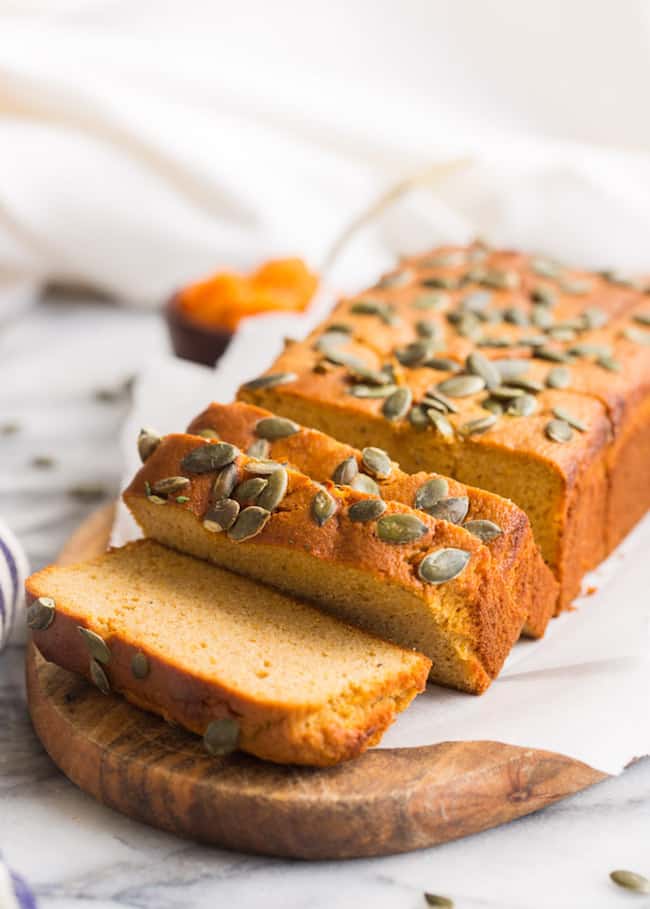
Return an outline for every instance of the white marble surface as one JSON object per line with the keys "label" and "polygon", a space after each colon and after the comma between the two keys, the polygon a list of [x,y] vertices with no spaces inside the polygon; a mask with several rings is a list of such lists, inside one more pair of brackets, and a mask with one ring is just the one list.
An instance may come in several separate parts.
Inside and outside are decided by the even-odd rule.
{"label": "white marble surface", "polygon": [[[22,647],[15,645],[0,655],[0,848],[11,865],[30,882],[45,909],[141,907],[163,909],[270,906],[279,909],[346,909],[364,903],[383,909],[413,909],[424,905],[424,889],[452,896],[458,909],[543,909],[580,909],[650,904],[610,884],[608,871],[625,866],[650,875],[650,759],[642,760],[620,776],[531,817],[455,843],[409,855],[381,859],[307,864],[252,857],[194,845],[135,823],[93,802],[59,774],[35,738],[25,706]],[[83,468],[86,482],[102,482],[108,496],[116,489],[119,475],[117,431],[126,402],[100,403],[93,400],[92,388],[111,386],[136,368],[143,349],[163,349],[165,336],[151,317],[112,309],[40,306],[18,324],[2,326],[0,333],[0,421],[22,414],[24,425],[17,435],[0,439],[0,512],[12,522],[25,543],[34,568],[52,558],[66,535],[91,506],[71,501],[66,492],[69,472]],[[87,361],[87,386],[72,393],[65,383],[66,361],[75,351]],[[57,465],[42,474],[27,465],[34,454],[54,454]],[[47,403],[29,389],[28,374],[38,368],[43,385],[48,387]],[[86,415],[82,435],[66,435],[72,407]],[[30,338],[34,349],[28,362],[14,354]]]}

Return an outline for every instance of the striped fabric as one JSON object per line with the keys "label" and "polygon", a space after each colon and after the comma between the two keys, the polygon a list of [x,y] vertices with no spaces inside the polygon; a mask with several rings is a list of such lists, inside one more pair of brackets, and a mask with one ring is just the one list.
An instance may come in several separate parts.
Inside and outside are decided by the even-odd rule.
{"label": "striped fabric", "polygon": [[17,624],[23,602],[23,585],[28,572],[27,561],[23,550],[17,539],[4,522],[0,521],[0,650],[5,646],[12,630]]}

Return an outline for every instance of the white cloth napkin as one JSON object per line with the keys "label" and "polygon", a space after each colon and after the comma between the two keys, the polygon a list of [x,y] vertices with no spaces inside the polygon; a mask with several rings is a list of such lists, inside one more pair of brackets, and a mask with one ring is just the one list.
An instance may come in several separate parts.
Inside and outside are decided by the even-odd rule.
{"label": "white cloth napkin", "polygon": [[[599,266],[647,269],[650,216],[650,121],[644,115],[650,78],[650,13],[644,0],[620,3],[548,0],[541,9],[537,3],[422,0],[313,4],[189,0],[138,4],[17,0],[0,9],[0,286],[27,280],[72,279],[95,285],[133,303],[156,303],[178,285],[221,266],[245,266],[276,253],[301,254],[318,268],[342,229],[386,189],[405,176],[452,157],[468,156],[479,161],[473,173],[456,177],[436,196],[425,188],[391,211],[391,217],[364,231],[339,264],[341,280],[362,281],[406,246],[424,246],[477,231],[493,239]],[[15,307],[19,298],[5,295],[0,311]]]}

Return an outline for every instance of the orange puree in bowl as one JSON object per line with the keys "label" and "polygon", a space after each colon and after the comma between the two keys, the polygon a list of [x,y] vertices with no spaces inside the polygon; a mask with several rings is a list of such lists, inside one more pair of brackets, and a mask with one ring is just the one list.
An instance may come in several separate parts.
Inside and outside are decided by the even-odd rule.
{"label": "orange puree in bowl", "polygon": [[208,326],[234,330],[241,319],[253,315],[274,311],[303,311],[313,296],[318,284],[318,277],[311,273],[300,258],[270,260],[248,276],[230,272],[219,272],[203,281],[188,286],[181,291],[178,298],[181,309],[187,316]]}

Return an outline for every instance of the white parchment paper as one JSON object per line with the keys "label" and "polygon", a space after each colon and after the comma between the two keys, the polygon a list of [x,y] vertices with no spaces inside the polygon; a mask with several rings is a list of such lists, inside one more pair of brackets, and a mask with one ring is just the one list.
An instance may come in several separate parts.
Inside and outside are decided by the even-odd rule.
{"label": "white parchment paper", "polygon": [[[522,641],[516,645],[499,677],[482,697],[475,697],[431,685],[398,719],[381,742],[383,746],[417,746],[452,740],[493,740],[565,753],[607,773],[619,773],[632,759],[650,753],[650,519],[649,515],[608,559],[586,579],[585,588],[592,585],[597,591],[576,601],[575,609],[552,622],[543,641]],[[182,431],[192,417],[213,400],[230,401],[239,383],[261,371],[277,354],[284,335],[300,336],[320,315],[322,304],[308,317],[270,317],[249,321],[240,332],[216,372],[168,357],[153,360],[142,374],[136,388],[135,405],[124,430],[125,484],[137,468],[136,437],[141,425],[150,425],[162,432]],[[134,523],[122,505],[117,517],[112,542],[116,546],[139,535]]]}

